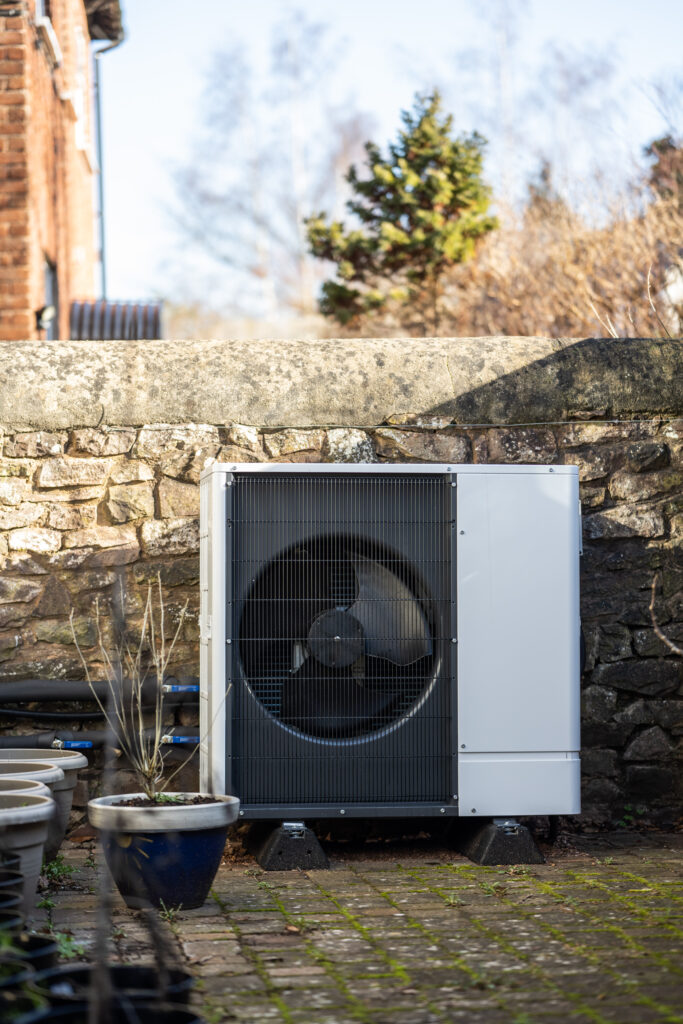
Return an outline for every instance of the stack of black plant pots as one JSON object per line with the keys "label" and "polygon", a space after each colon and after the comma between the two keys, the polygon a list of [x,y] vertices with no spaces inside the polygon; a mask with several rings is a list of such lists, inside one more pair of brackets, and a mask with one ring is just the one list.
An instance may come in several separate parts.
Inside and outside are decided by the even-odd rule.
{"label": "stack of black plant pots", "polygon": [[[100,968],[84,963],[58,965],[58,948],[53,936],[25,930],[25,919],[21,911],[23,879],[16,855],[0,852],[0,1021],[4,1024],[39,1024],[53,1021],[68,1024],[88,1024],[91,994],[101,982]],[[171,1024],[202,1024],[201,1018],[186,1006],[194,978],[180,968],[166,971],[165,991],[161,991],[159,974],[153,966],[107,965],[106,970],[106,987],[111,989],[111,999],[100,1007],[99,1024]]]}

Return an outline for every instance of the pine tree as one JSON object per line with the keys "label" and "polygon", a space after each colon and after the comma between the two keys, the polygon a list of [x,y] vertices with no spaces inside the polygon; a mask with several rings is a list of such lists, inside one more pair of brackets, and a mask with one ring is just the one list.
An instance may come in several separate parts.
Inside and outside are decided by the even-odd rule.
{"label": "pine tree", "polygon": [[318,258],[336,263],[336,277],[323,283],[320,312],[351,328],[367,315],[398,309],[401,320],[414,323],[424,333],[438,334],[445,276],[451,267],[472,257],[477,240],[497,226],[496,218],[487,215],[491,192],[482,179],[484,139],[477,134],[455,137],[452,132],[452,116],[443,114],[440,94],[436,91],[427,96],[416,95],[414,110],[402,112],[403,127],[385,158],[373,142],[365,144],[367,174],[361,177],[353,165],[345,176],[354,195],[346,204],[356,224],[347,229],[340,220],[328,223],[324,213],[306,219],[310,251]]}

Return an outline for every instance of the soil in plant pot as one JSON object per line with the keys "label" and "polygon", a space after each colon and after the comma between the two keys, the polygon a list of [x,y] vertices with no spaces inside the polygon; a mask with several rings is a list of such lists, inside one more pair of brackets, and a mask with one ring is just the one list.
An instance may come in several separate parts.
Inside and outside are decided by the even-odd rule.
{"label": "soil in plant pot", "polygon": [[173,794],[161,794],[157,799],[153,800],[146,797],[137,797],[129,799],[122,799],[117,802],[117,806],[130,807],[139,807],[182,806],[216,804],[214,797],[197,795],[191,798],[184,796],[180,797]]}

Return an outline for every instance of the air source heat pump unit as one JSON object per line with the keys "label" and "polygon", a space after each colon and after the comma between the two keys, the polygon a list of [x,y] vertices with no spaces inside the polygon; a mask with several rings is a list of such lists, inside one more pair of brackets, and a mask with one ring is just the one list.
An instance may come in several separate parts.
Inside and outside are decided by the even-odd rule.
{"label": "air source heat pump unit", "polygon": [[567,815],[579,812],[579,572],[580,524],[577,469],[573,467],[523,466],[212,464],[201,477],[201,786],[239,795],[244,820],[355,817]]}

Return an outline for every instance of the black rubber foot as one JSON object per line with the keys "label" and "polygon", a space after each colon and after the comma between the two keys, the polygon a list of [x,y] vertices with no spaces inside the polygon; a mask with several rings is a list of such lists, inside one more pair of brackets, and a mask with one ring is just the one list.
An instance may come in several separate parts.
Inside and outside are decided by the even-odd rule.
{"label": "black rubber foot", "polygon": [[321,869],[329,869],[329,862],[315,834],[302,823],[287,823],[280,825],[264,827],[260,825],[252,829],[248,844],[258,863],[264,870]]}
{"label": "black rubber foot", "polygon": [[481,865],[533,864],[545,863],[545,860],[527,827],[518,823],[474,822],[460,822],[462,829],[455,837],[456,848],[464,855],[474,862]]}

